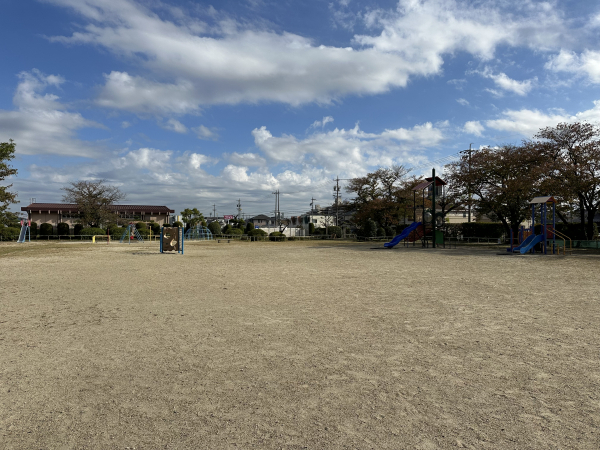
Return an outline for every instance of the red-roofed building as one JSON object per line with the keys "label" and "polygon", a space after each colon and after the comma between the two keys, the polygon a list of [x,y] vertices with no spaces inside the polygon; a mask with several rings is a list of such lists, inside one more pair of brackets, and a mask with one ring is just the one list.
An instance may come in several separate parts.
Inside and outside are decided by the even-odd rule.
{"label": "red-roofed building", "polygon": [[[48,203],[33,203],[20,209],[28,213],[28,219],[40,225],[44,223],[51,223],[55,229],[59,223],[67,223],[71,229],[76,224],[79,217],[78,209],[76,204]],[[170,216],[174,211],[165,206],[137,205],[111,205],[110,208],[117,213],[124,223],[128,221],[156,222],[160,225],[168,225]]]}

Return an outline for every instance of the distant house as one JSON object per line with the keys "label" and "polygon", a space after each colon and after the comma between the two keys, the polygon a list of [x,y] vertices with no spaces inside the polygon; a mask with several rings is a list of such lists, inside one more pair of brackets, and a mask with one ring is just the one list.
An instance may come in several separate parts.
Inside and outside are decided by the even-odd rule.
{"label": "distant house", "polygon": [[[33,203],[20,209],[27,212],[28,219],[40,225],[44,223],[50,223],[55,228],[60,223],[66,223],[72,228],[77,222],[80,216],[78,208],[76,204],[51,203]],[[169,224],[169,218],[175,211],[165,206],[139,205],[110,205],[109,208],[114,211],[123,222],[131,221],[140,222],[149,222],[153,221],[161,225]]]}
{"label": "distant house", "polygon": [[263,214],[261,214],[246,220],[246,222],[250,222],[251,223],[256,227],[256,226],[261,227],[271,227],[275,225],[275,217],[270,217]]}

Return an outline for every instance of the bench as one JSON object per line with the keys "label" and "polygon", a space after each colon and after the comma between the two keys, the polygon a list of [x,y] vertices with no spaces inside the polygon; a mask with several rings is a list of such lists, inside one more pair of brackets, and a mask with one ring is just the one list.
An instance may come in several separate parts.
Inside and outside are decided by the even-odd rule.
{"label": "bench", "polygon": [[227,243],[230,243],[231,241],[231,239],[217,239],[217,242],[220,243],[222,241],[227,241]]}

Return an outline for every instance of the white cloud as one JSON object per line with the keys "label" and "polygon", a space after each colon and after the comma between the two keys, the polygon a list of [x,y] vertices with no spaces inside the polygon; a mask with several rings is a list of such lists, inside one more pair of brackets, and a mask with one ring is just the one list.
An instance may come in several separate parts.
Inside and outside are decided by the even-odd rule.
{"label": "white cloud", "polygon": [[[520,96],[524,96],[528,94],[535,85],[537,81],[537,77],[528,80],[520,81],[512,79],[503,73],[494,74],[492,70],[487,66],[483,71],[474,71],[471,73],[476,73],[484,77],[492,80],[496,86],[505,91],[508,91],[516,94]],[[500,91],[492,89],[485,89],[497,97],[502,95]]]}
{"label": "white cloud", "polygon": [[0,142],[12,138],[17,143],[17,153],[32,155],[47,154],[90,157],[101,153],[101,149],[93,142],[79,140],[75,136],[79,129],[91,127],[104,128],[101,124],[85,119],[78,113],[67,112],[67,107],[59,102],[59,96],[42,92],[50,87],[57,87],[64,82],[62,77],[55,75],[45,75],[35,69],[30,72],[23,72],[19,74],[19,83],[13,98],[13,102],[17,109],[12,111],[0,110]]}
{"label": "white cloud", "polygon": [[367,168],[372,167],[386,166],[397,162],[406,163],[410,157],[419,156],[418,152],[439,145],[443,139],[443,131],[430,123],[426,123],[409,129],[401,128],[385,131],[379,134],[361,131],[358,124],[350,130],[337,129],[327,132],[317,132],[304,139],[298,139],[294,136],[285,134],[275,138],[265,126],[252,130],[256,145],[267,158],[276,163],[303,164],[322,168],[335,173],[343,173],[353,176],[364,173]]}
{"label": "white cloud", "polygon": [[469,106],[470,104],[467,100],[463,98],[460,98],[456,100],[458,103],[464,106]]}
{"label": "white cloud", "polygon": [[219,136],[217,132],[214,129],[212,130],[207,127],[203,125],[201,125],[197,127],[192,129],[197,135],[199,139],[206,140],[217,140]]}
{"label": "white cloud", "polygon": [[310,127],[311,128],[317,128],[319,127],[324,128],[324,126],[328,123],[332,123],[334,120],[335,119],[331,116],[324,116],[322,120],[318,120],[314,122],[313,123]]}
{"label": "white cloud", "polygon": [[600,51],[586,50],[579,55],[573,52],[561,50],[559,54],[553,57],[546,63],[545,68],[556,72],[567,72],[582,76],[586,76],[591,83],[600,83]]}
{"label": "white cloud", "polygon": [[[119,71],[109,73],[97,101],[103,106],[143,113],[169,114],[198,113],[203,105],[272,101],[298,105],[309,102],[328,103],[351,94],[375,94],[406,85],[410,77],[440,74],[445,56],[463,51],[485,60],[492,58],[498,45],[521,46],[543,49],[576,40],[575,33],[567,33],[561,16],[551,8],[523,6],[512,7],[513,15],[491,2],[478,3],[448,0],[400,0],[395,11],[372,9],[360,19],[379,34],[354,36],[354,49],[321,45],[308,38],[287,32],[279,33],[241,25],[230,19],[223,19],[211,28],[197,20],[190,26],[190,14],[172,14],[172,20],[166,20],[150,9],[154,3],[137,3],[132,0],[113,2],[105,0],[46,0],[52,3],[73,8],[88,22],[69,37],[53,37],[55,42],[101,46],[142,66],[148,78]],[[508,80],[498,80],[513,89],[520,89]]]}
{"label": "white cloud", "polygon": [[127,121],[123,121],[121,124],[121,127],[125,129],[131,127],[132,124],[131,123]]}
{"label": "white cloud", "polygon": [[472,134],[481,137],[484,130],[485,129],[483,125],[478,121],[467,121],[464,126],[463,129],[466,133]]}
{"label": "white cloud", "polygon": [[531,137],[539,131],[539,129],[548,126],[554,126],[562,122],[588,121],[594,123],[600,122],[600,101],[596,100],[593,108],[571,115],[561,110],[547,113],[534,109],[509,110],[505,111],[501,114],[501,118],[493,120],[486,121],[487,126],[494,129],[514,132],[526,137]]}
{"label": "white cloud", "polygon": [[234,151],[228,158],[231,163],[235,165],[252,167],[253,166],[261,167],[266,165],[266,160],[259,155],[255,153],[245,153],[241,154]]}
{"label": "white cloud", "polygon": [[188,131],[187,127],[177,120],[172,118],[165,123],[164,124],[160,123],[159,124],[162,128],[182,134],[184,134],[188,132]]}

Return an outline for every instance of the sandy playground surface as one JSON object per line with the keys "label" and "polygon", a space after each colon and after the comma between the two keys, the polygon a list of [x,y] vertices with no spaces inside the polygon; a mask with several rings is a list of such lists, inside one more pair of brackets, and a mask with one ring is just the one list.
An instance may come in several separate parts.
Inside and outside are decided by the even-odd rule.
{"label": "sandy playground surface", "polygon": [[499,256],[492,250],[371,250],[374,244],[205,242],[187,244],[185,255],[158,254],[158,244],[0,244],[0,449],[419,449],[600,449],[600,257],[596,255],[567,257]]}

